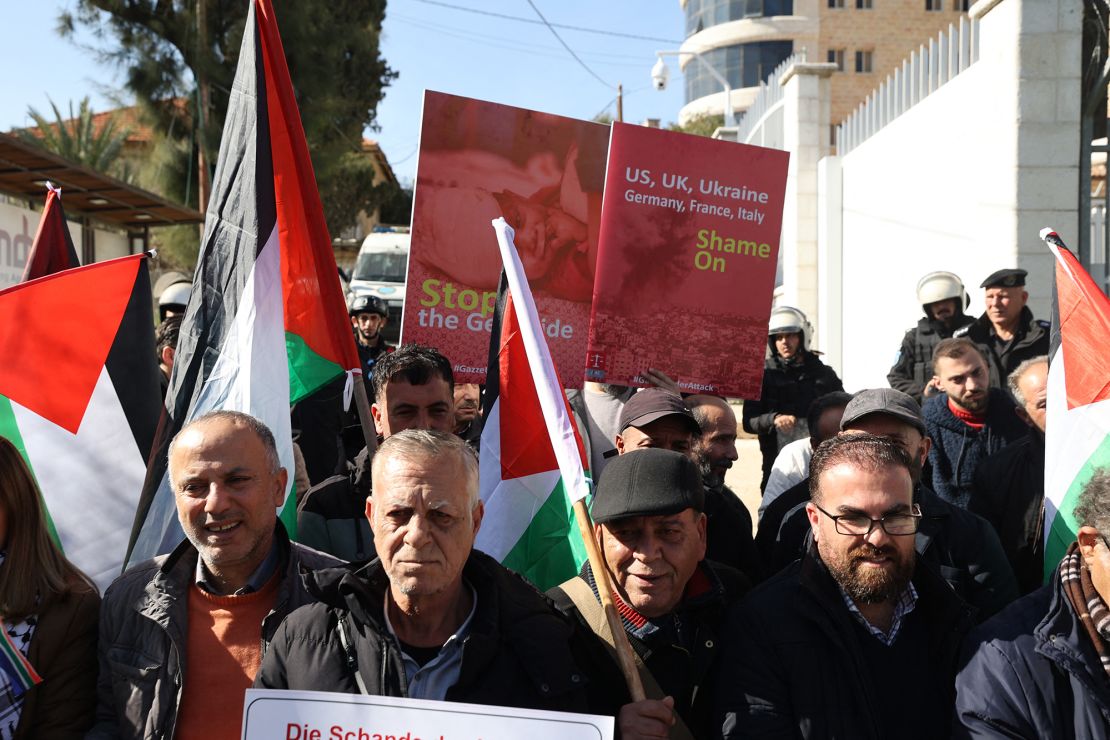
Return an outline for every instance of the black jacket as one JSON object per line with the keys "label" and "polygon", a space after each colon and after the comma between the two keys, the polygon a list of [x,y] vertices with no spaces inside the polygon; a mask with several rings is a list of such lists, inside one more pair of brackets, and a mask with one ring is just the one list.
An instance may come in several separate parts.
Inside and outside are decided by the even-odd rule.
{"label": "black jacket", "polygon": [[[998,537],[988,522],[981,517],[944,501],[926,486],[918,483],[913,496],[922,509],[923,518],[915,538],[915,551],[920,559],[930,564],[949,584],[960,598],[976,609],[976,616],[979,621],[986,620],[1013,602],[1019,595],[1018,585]],[[779,497],[797,498],[799,488],[805,495],[784,518],[771,545],[769,565],[776,570],[786,567],[805,552],[811,527],[804,506],[808,499],[808,479]],[[768,521],[765,513],[760,532]]]}
{"label": "black jacket", "polygon": [[719,491],[707,487],[705,493],[705,512],[707,516],[707,546],[706,559],[732,567],[743,573],[752,584],[760,582],[766,573],[753,539],[751,514],[736,494],[725,485]]}
{"label": "black jacket", "polygon": [[782,493],[768,505],[760,519],[754,542],[762,563],[768,575],[775,573],[796,560],[804,551],[804,540],[810,526],[803,507],[810,499],[809,476]]}
{"label": "black jacket", "polygon": [[916,326],[907,331],[903,339],[898,356],[887,376],[890,387],[905,393],[922,402],[924,389],[934,375],[932,357],[935,347],[944,339],[951,337],[954,331],[973,322],[973,318],[961,313],[955,317],[954,327],[950,329],[944,322],[926,317],[921,318]]}
{"label": "black jacket", "polygon": [[[900,735],[880,728],[879,682],[890,680],[864,661],[860,631],[843,600],[840,590],[812,547],[802,559],[752,591],[731,622],[730,633],[738,638],[724,644],[722,662],[731,670],[732,680],[720,682],[716,715],[726,738],[842,738],[854,740],[883,740]],[[935,737],[943,737],[950,712],[959,646],[971,623],[970,610],[930,568],[919,561],[912,580],[919,596],[916,608],[927,627],[927,660],[917,668],[919,681],[937,698],[938,716],[905,717],[918,730],[942,729]]]}
{"label": "black jacket", "polygon": [[[721,646],[730,636],[725,629],[727,612],[750,587],[741,573],[729,567],[703,560],[687,587],[687,594],[671,616],[652,621],[663,626],[644,638],[625,630],[632,646],[663,691],[674,698],[676,710],[696,738],[708,738],[714,735],[711,710],[718,680],[727,680],[727,675],[719,677],[722,667],[719,662]],[[558,585],[547,592],[559,610],[575,618],[585,629],[590,627],[568,595]],[[587,563],[579,577],[588,582],[593,579]]]}
{"label": "black jacket", "polygon": [[775,415],[794,415],[799,423],[804,422],[811,403],[817,398],[828,393],[843,390],[842,382],[832,368],[826,365],[812,352],[802,351],[799,362],[786,363],[776,354],[766,360],[760,399],[756,401],[745,401],[742,411],[742,424],[745,431],[759,436],[761,452],[763,456],[763,475],[761,488],[765,485],[779,448],[774,422]]}
{"label": "black jacket", "polygon": [[349,473],[330,477],[310,489],[298,504],[298,540],[308,546],[350,562],[364,562],[375,556],[373,537],[365,512],[366,500],[371,491],[370,456],[365,446],[355,458],[353,469]]}
{"label": "black jacket", "polygon": [[[169,555],[158,557],[129,569],[106,590],[101,607],[98,653],[99,661],[97,723],[86,738],[106,740],[172,738],[184,681],[189,590],[195,582],[197,550],[186,540]],[[296,543],[290,543],[280,522],[275,528],[275,537],[286,551],[285,570],[272,611],[263,620],[258,630],[264,651],[283,618],[293,610],[313,600],[306,589],[303,579],[309,569],[336,567],[338,560]],[[242,701],[242,697],[221,697],[227,701]]]}
{"label": "black jacket", "polygon": [[1062,589],[1058,570],[1049,584],[1024,597],[971,634],[965,645],[965,664],[956,679],[956,725],[953,736],[960,738],[1026,738],[1030,740],[1104,740],[1110,736],[1110,682],[1084,629]]}
{"label": "black jacket", "polygon": [[972,494],[972,485],[976,469],[985,458],[1026,435],[1027,425],[1016,415],[1014,402],[1008,394],[996,388],[989,388],[990,397],[983,428],[978,430],[972,428],[953,415],[948,405],[948,396],[941,394],[927,398],[922,410],[924,419],[932,445],[929,454],[929,460],[932,470],[932,488],[942,498],[965,509]]}
{"label": "black jacket", "polygon": [[990,522],[996,531],[1017,578],[1020,592],[1024,595],[1040,588],[1044,581],[1044,551],[1043,544],[1045,448],[1042,433],[1030,427],[1025,437],[1014,442],[984,460],[977,469],[968,508]]}
{"label": "black jacket", "polygon": [[[627,698],[621,676],[593,635],[559,612],[527,582],[479,551],[472,551],[463,569],[463,577],[477,593],[477,607],[463,646],[463,658],[459,680],[446,694],[449,701],[560,711],[588,712],[614,716]],[[383,606],[389,583],[379,560],[373,560],[358,571],[337,568],[316,573],[311,589],[320,601],[290,615],[280,626],[263,661],[255,686],[265,688],[359,693],[354,671],[356,665],[371,695],[406,697],[407,685],[398,642],[385,625]],[[336,632],[339,619],[345,619],[353,653],[346,653]]]}
{"label": "black jacket", "polygon": [[1008,375],[1020,365],[1023,361],[1048,354],[1050,325],[1047,321],[1035,319],[1028,307],[1023,307],[1013,339],[1008,343],[1001,342],[996,336],[992,325],[986,313],[965,327],[952,333],[956,337],[967,337],[980,346],[987,358],[990,372],[990,384],[997,388],[1005,388]]}

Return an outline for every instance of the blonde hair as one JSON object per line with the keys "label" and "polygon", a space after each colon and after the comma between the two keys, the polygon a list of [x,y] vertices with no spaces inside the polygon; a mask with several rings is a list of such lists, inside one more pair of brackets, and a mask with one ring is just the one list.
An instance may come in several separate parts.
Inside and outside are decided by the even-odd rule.
{"label": "blonde hair", "polygon": [[0,436],[0,506],[6,515],[7,532],[4,547],[6,558],[0,569],[0,615],[9,620],[21,620],[32,614],[41,612],[54,601],[74,590],[97,590],[92,581],[66,558],[48,531],[46,514],[41,495],[31,472],[13,443]]}

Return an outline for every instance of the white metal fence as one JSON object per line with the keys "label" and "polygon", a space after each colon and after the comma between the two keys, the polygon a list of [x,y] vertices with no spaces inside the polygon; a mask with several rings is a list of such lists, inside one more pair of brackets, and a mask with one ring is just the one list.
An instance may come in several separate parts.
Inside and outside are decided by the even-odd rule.
{"label": "white metal fence", "polygon": [[851,114],[836,129],[837,154],[843,155],[847,153],[976,62],[979,56],[979,42],[978,21],[962,16],[958,24],[951,24],[946,32],[942,32],[914,52]]}
{"label": "white metal fence", "polygon": [[759,90],[751,105],[747,108],[738,124],[736,141],[743,143],[753,143],[752,138],[756,131],[781,104],[784,93],[781,79],[786,70],[795,63],[805,63],[807,54],[803,50],[792,55],[778,65],[775,69],[759,86]]}

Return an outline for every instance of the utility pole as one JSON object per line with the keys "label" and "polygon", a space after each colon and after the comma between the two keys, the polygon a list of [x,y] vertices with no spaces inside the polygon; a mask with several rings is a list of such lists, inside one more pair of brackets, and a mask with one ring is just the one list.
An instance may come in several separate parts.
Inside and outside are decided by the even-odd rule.
{"label": "utility pole", "polygon": [[205,215],[210,189],[206,150],[206,118],[209,107],[209,88],[206,69],[209,56],[207,40],[206,0],[196,0],[197,44],[196,78],[198,90],[196,130],[198,157],[198,210]]}
{"label": "utility pole", "polygon": [[623,122],[623,85],[619,82],[617,87],[616,108],[616,120],[619,122]]}

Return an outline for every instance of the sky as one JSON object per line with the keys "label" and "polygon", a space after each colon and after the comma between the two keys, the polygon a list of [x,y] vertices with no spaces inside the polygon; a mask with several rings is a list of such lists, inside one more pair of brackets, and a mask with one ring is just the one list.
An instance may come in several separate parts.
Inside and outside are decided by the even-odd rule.
{"label": "sky", "polygon": [[[667,90],[660,92],[652,88],[650,73],[657,50],[678,49],[685,32],[680,0],[389,0],[383,26],[382,55],[398,74],[377,110],[377,130],[368,130],[365,135],[378,141],[402,183],[415,179],[423,91],[428,88],[587,120],[602,112],[615,113],[616,84],[624,85],[624,120],[637,123],[651,117],[673,122],[683,104],[681,73],[673,56],[667,60],[672,75]],[[75,41],[60,38],[56,31],[58,13],[75,5],[71,0],[41,0],[6,4],[0,15],[10,32],[0,47],[3,94],[0,98],[0,130],[29,125],[28,105],[51,117],[48,95],[63,111],[89,94],[95,112],[115,107],[123,77],[119,70],[100,65],[86,46],[102,43],[83,30]],[[589,69],[583,67],[540,20],[536,8],[553,26],[561,38]],[[604,32],[599,34],[559,27],[559,23]],[[614,34],[649,37],[653,40],[625,38]],[[280,0],[277,9],[279,27],[281,20]]]}

